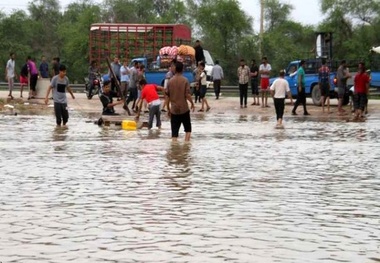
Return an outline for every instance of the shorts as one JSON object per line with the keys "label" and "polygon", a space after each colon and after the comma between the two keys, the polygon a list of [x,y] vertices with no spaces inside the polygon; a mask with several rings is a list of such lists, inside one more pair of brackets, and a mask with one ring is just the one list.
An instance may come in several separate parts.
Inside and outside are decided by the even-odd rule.
{"label": "shorts", "polygon": [[201,85],[200,90],[200,96],[199,94],[200,98],[204,98],[207,92],[207,86],[205,85]]}
{"label": "shorts", "polygon": [[258,84],[258,80],[256,79],[251,79],[251,83],[252,95],[259,95]]}
{"label": "shorts", "polygon": [[321,96],[326,97],[330,97],[330,95],[329,84],[327,83],[322,83],[320,88],[321,94]]}
{"label": "shorts", "polygon": [[176,115],[177,114],[172,114],[171,117],[171,123],[172,137],[174,138],[178,137],[179,131],[181,124],[183,124],[185,132],[191,132],[192,130],[190,115],[190,111],[185,112],[187,113]]}
{"label": "shorts", "polygon": [[20,75],[20,84],[28,84],[28,77],[24,77]]}
{"label": "shorts", "polygon": [[360,109],[360,110],[364,111],[364,110],[367,105],[368,101],[367,94],[363,93],[358,93],[354,94],[354,109],[356,110]]}
{"label": "shorts", "polygon": [[266,91],[269,87],[269,78],[261,78],[261,82],[260,84],[261,90]]}
{"label": "shorts", "polygon": [[338,87],[338,91],[337,92],[338,94],[338,98],[341,99],[344,97],[345,93],[345,88],[343,87]]}

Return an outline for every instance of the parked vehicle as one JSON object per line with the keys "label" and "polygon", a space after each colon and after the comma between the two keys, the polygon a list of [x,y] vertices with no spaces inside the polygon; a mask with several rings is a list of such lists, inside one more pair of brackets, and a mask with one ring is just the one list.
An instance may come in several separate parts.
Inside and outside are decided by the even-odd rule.
{"label": "parked vehicle", "polygon": [[[147,58],[141,57],[139,58],[133,58],[130,63],[129,67],[132,67],[135,61],[137,61],[145,66],[145,77],[148,83],[157,85],[164,86],[165,76],[169,69],[168,67],[156,67],[155,64],[149,63]],[[187,78],[191,84],[192,81],[193,83],[193,78],[192,67],[188,67],[184,69],[183,76]]]}
{"label": "parked vehicle", "polygon": [[86,95],[89,100],[92,99],[93,96],[97,94],[98,95],[100,94],[102,86],[102,79],[100,74],[98,74],[97,73],[96,78],[94,78],[91,84],[88,77],[85,78],[85,89]]}
{"label": "parked vehicle", "polygon": [[[105,62],[106,58],[111,56],[118,55],[131,61],[130,66],[135,60],[145,65],[145,75],[149,83],[153,83],[159,85],[163,85],[166,73],[168,70],[168,65],[162,67],[158,58],[160,49],[167,46],[171,46],[190,45],[192,40],[191,37],[191,30],[188,26],[179,24],[137,24],[115,23],[97,23],[91,25],[90,31],[89,50],[89,61],[95,60],[100,62],[102,70],[107,69]],[[211,71],[214,63],[210,54],[207,50],[204,50],[206,61],[206,69],[209,81],[211,79]],[[188,79],[190,83],[194,81],[192,72],[195,65],[187,64],[184,71],[184,76]]]}
{"label": "parked vehicle", "polygon": [[[319,70],[323,58],[327,59],[327,65],[330,69],[330,98],[337,98],[336,86],[337,82],[336,77],[336,72],[340,64],[340,60],[332,60],[332,32],[316,32],[316,58],[310,59],[305,59],[306,62],[304,67],[305,73],[305,83],[306,81],[305,92],[307,97],[311,97],[314,105],[321,106],[321,95],[319,85]],[[296,97],[298,93],[298,80],[297,71],[301,60],[296,60],[290,62],[286,68],[286,75],[285,79],[288,81],[292,95]],[[374,59],[372,55],[370,58],[371,80],[370,86],[376,88],[380,91],[380,58]],[[358,67],[359,62],[364,59],[359,59],[357,60],[347,60],[347,65],[352,77],[347,82],[348,87],[344,99],[343,104],[346,105],[349,103],[349,90],[353,85],[354,77]],[[270,83],[271,85],[276,78],[270,78]]]}
{"label": "parked vehicle", "polygon": [[[321,59],[310,59],[306,60],[304,68],[305,72],[305,92],[307,97],[311,97],[314,105],[321,105],[321,98],[319,86],[319,75],[318,71],[321,65]],[[298,76],[297,71],[299,67],[300,60],[296,60],[289,63],[286,69],[286,74],[285,79],[288,81],[293,98],[296,97],[298,93]],[[328,65],[331,71],[330,76],[330,98],[338,98],[337,94],[335,90],[335,84],[334,80],[336,76],[336,71],[338,62],[330,62]],[[349,101],[349,97],[348,92],[344,99],[344,104],[347,104]],[[271,85],[276,78],[270,78],[270,83]]]}
{"label": "parked vehicle", "polygon": [[[165,80],[165,76],[168,70],[168,66],[161,66],[157,61],[153,61],[149,63],[149,59],[142,57],[138,58],[133,58],[129,66],[132,67],[133,63],[137,61],[145,66],[145,75],[148,82],[154,84],[163,86]],[[207,50],[204,50],[206,61],[206,70],[208,83],[208,87],[212,87],[211,75],[211,71],[214,63],[210,54]],[[194,78],[193,73],[195,66],[193,62],[188,63],[184,63],[185,67],[184,69],[183,76],[187,78],[190,83],[194,83]]]}

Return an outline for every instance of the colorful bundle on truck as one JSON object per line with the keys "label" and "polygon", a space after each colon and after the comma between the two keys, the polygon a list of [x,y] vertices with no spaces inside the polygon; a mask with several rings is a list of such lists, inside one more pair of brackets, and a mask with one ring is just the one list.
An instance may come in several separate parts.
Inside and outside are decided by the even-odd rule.
{"label": "colorful bundle on truck", "polygon": [[195,55],[195,51],[193,47],[186,45],[180,45],[179,47],[175,46],[168,46],[161,48],[159,52],[160,60],[160,67],[169,67],[172,60],[175,59],[180,62],[184,63],[185,67],[190,67],[194,63]]}

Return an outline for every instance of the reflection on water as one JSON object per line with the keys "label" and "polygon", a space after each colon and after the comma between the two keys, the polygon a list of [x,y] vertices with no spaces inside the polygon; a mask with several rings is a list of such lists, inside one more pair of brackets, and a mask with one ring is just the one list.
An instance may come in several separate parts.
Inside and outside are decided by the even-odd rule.
{"label": "reflection on water", "polygon": [[186,168],[188,168],[190,159],[189,155],[191,148],[191,143],[189,142],[184,142],[183,144],[179,142],[172,142],[169,149],[168,149],[166,157],[167,157],[168,165],[172,165],[179,166]]}
{"label": "reflection on water", "polygon": [[66,144],[64,143],[58,143],[61,142],[65,142],[68,136],[67,134],[68,132],[68,127],[58,127],[58,126],[53,129],[52,143],[54,144],[54,150],[58,152],[67,150]]}
{"label": "reflection on water", "polygon": [[176,191],[180,193],[180,195],[185,195],[186,197],[187,191],[186,191],[191,185],[191,181],[192,171],[191,162],[192,160],[190,156],[189,156],[191,148],[191,143],[172,142],[166,154],[167,162],[167,167],[164,169],[167,171],[162,177],[163,182],[166,184],[169,190]]}
{"label": "reflection on water", "polygon": [[1,169],[0,262],[226,262],[380,262],[379,194],[380,186],[380,119],[373,118],[364,123],[348,123],[344,121],[328,121],[315,118],[285,118],[285,130],[274,129],[275,117],[264,116],[211,114],[194,114],[192,142],[183,143],[184,134],[182,128],[179,142],[172,143],[170,139],[171,130],[168,121],[164,122],[162,130],[123,131],[118,127],[100,128],[78,115],[71,116],[69,129],[55,128],[53,116],[5,116],[0,119]]}

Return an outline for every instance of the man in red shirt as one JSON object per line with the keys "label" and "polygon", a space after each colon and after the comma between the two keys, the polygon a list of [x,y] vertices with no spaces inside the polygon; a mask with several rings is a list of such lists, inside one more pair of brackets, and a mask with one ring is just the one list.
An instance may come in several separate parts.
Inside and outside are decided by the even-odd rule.
{"label": "man in red shirt", "polygon": [[151,129],[153,125],[153,121],[155,115],[156,117],[156,125],[160,130],[161,126],[161,118],[160,120],[161,110],[160,112],[161,101],[157,92],[158,91],[164,91],[164,87],[158,86],[154,84],[147,84],[146,80],[144,78],[139,81],[140,86],[142,90],[141,93],[141,99],[139,103],[136,118],[137,119],[139,118],[144,98],[148,104],[149,114],[148,130],[149,129]]}
{"label": "man in red shirt", "polygon": [[369,89],[369,84],[370,80],[368,74],[366,73],[364,61],[359,63],[359,68],[358,72],[355,76],[354,83],[354,99],[355,119],[358,120],[360,119],[358,118],[362,118],[362,114],[366,105],[367,100],[368,100],[367,96]]}

